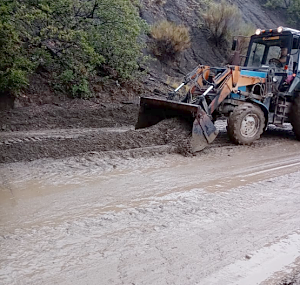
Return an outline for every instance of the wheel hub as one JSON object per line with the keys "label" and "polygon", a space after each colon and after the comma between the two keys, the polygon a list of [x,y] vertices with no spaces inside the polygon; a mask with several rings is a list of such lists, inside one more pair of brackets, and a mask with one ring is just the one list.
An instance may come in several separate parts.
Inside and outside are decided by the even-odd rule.
{"label": "wheel hub", "polygon": [[258,116],[255,114],[247,114],[242,121],[241,126],[241,134],[245,137],[250,138],[255,136],[259,129],[260,125]]}

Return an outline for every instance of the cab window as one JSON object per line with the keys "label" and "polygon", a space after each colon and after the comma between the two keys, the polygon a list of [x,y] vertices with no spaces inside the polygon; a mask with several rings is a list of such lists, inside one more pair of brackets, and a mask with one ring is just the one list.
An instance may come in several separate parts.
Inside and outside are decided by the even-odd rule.
{"label": "cab window", "polygon": [[248,66],[259,67],[261,64],[263,58],[265,47],[265,45],[258,43],[254,43],[252,46],[249,58],[248,65]]}
{"label": "cab window", "polygon": [[269,49],[267,57],[266,64],[268,64],[270,59],[279,59],[281,55],[281,48],[278,46],[270,46]]}

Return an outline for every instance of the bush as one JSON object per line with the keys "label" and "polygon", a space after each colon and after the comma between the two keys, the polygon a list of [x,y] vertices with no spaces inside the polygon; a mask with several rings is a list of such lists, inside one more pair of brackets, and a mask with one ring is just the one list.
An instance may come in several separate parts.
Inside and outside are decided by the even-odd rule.
{"label": "bush", "polygon": [[206,12],[202,14],[204,22],[204,27],[208,30],[209,34],[209,38],[218,46],[227,46],[233,34],[236,33],[241,22],[241,14],[238,8],[234,5],[229,4],[224,0],[219,3],[213,2],[209,2],[208,8]]}
{"label": "bush", "polygon": [[14,5],[8,5],[0,4],[0,93],[13,93],[28,84],[27,75],[33,68],[33,66],[30,61],[23,55],[23,51],[21,42],[19,38],[18,34],[15,29],[14,24],[10,16]]}
{"label": "bush", "polygon": [[278,7],[286,9],[287,8],[293,4],[294,0],[267,0],[265,4],[266,7],[269,8],[278,8]]}
{"label": "bush", "polygon": [[275,9],[279,8],[286,11],[286,15],[288,19],[287,21],[292,25],[297,28],[299,27],[300,23],[300,1],[298,0],[266,0],[264,6],[270,9]]}
{"label": "bush", "polygon": [[178,25],[174,23],[167,21],[163,21],[156,24],[151,28],[151,36],[153,40],[151,47],[154,54],[158,57],[164,59],[173,59],[181,52],[190,47],[190,42],[191,42],[190,38],[189,29],[183,25]]}
{"label": "bush", "polygon": [[[105,58],[105,64],[112,68],[117,72],[119,79],[133,79],[137,74],[141,63],[144,59],[142,52],[142,48],[146,46],[141,39],[141,35],[145,33],[148,29],[147,24],[140,18],[139,13],[134,0],[98,0],[98,11],[94,21],[90,26],[89,33],[89,39],[97,52]],[[94,24],[98,23],[98,19],[102,19],[100,24]]]}
{"label": "bush", "polygon": [[165,0],[152,0],[152,4],[154,5],[161,6],[165,5],[167,1]]}
{"label": "bush", "polygon": [[104,63],[117,72],[118,78],[125,79],[134,77],[138,71],[139,62],[142,58],[140,37],[146,29],[146,25],[139,16],[137,8],[132,0],[25,0],[21,1],[13,0],[2,0],[0,7],[0,28],[1,32],[0,43],[0,87],[16,91],[27,83],[27,74],[39,67],[53,75],[55,87],[68,92],[75,96],[83,97],[89,94],[89,81],[101,68]]}
{"label": "bush", "polygon": [[295,0],[291,0],[292,2],[292,4],[288,6],[288,7],[287,11],[289,16],[289,20],[290,24],[298,28],[300,24],[300,1]]}

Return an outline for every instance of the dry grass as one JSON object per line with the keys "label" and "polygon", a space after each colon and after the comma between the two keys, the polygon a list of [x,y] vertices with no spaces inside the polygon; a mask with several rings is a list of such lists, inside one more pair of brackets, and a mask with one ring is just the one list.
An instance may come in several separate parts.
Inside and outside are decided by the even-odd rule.
{"label": "dry grass", "polygon": [[151,47],[153,52],[157,57],[167,59],[174,58],[181,52],[185,50],[190,47],[191,38],[190,38],[189,29],[183,25],[178,25],[172,22],[166,21],[162,21],[152,26],[151,31],[151,36],[153,40]]}
{"label": "dry grass", "polygon": [[165,0],[152,0],[152,4],[159,6],[161,6],[165,5],[167,1]]}
{"label": "dry grass", "polygon": [[255,27],[249,24],[244,24],[240,26],[236,36],[240,38],[239,48],[241,53],[244,54],[247,52],[248,46],[250,41],[250,37],[255,33]]}
{"label": "dry grass", "polygon": [[234,34],[238,29],[241,22],[241,14],[237,6],[229,4],[227,1],[223,0],[220,3],[210,2],[209,6],[206,12],[202,14],[204,22],[204,26],[206,27],[209,32],[209,36],[213,42],[217,45],[221,45],[230,39],[232,34]]}

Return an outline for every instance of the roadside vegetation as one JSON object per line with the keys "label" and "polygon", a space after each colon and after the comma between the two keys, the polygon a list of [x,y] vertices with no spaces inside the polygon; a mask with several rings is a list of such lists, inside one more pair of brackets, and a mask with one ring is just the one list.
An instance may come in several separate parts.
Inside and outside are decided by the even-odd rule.
{"label": "roadside vegetation", "polygon": [[[154,23],[150,28],[139,14],[139,0],[3,0],[0,3],[0,92],[15,95],[29,84],[31,74],[39,73],[45,75],[53,90],[69,94],[73,97],[88,98],[93,92],[93,84],[107,78],[111,78],[119,82],[137,79],[145,68],[144,63],[148,58],[145,54],[147,34],[150,38],[148,49],[157,59],[166,62],[175,60],[179,55],[190,47],[191,43],[190,30],[187,26],[165,20]],[[200,15],[201,27],[205,32],[211,43],[225,55],[228,55],[232,39],[235,35],[250,36],[255,31],[255,27],[244,22],[240,11],[237,6],[230,4],[226,1],[199,0],[202,8]],[[282,9],[286,11],[294,25],[299,25],[300,13],[300,0],[265,0],[264,5],[269,9]],[[168,3],[164,0],[153,0],[152,4],[162,6]]]}
{"label": "roadside vegetation", "polygon": [[185,50],[190,47],[191,41],[189,30],[189,28],[183,25],[179,25],[175,23],[168,21],[162,21],[157,23],[151,27],[151,36],[152,40],[151,47],[153,54],[162,60],[174,60],[179,53]]}
{"label": "roadside vegetation", "polygon": [[218,48],[228,51],[232,41],[233,36],[250,36],[255,32],[255,27],[243,21],[241,12],[237,6],[230,4],[227,1],[223,0],[221,2],[217,2],[211,1],[207,2],[206,8],[202,14],[203,21],[202,26],[207,33],[208,37]]}
{"label": "roadside vegetation", "polygon": [[141,50],[143,43],[140,36],[146,31],[147,26],[139,16],[137,7],[133,0],[25,0],[21,1],[13,0],[2,0],[0,6],[0,90],[14,94],[28,83],[28,76],[32,73],[39,71],[47,72],[55,88],[69,93],[76,97],[87,97],[90,93],[90,83],[96,75],[103,76],[113,76],[121,80],[135,77],[139,71],[139,64],[143,58]]}
{"label": "roadside vegetation", "polygon": [[266,8],[271,9],[279,9],[284,10],[288,18],[288,22],[295,27],[299,27],[300,23],[300,1],[298,0],[267,0],[264,4]]}

